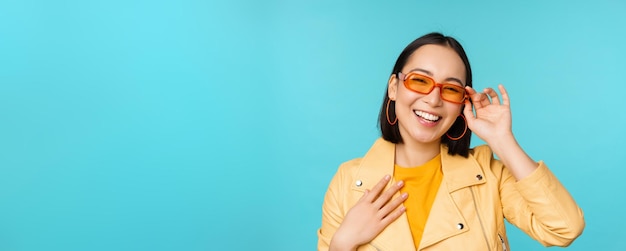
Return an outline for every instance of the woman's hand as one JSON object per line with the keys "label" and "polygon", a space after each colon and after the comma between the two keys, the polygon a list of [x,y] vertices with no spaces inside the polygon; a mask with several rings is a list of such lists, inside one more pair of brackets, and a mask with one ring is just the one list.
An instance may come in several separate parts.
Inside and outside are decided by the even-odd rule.
{"label": "woman's hand", "polygon": [[[512,137],[511,120],[511,115],[509,97],[503,85],[499,85],[498,88],[502,96],[502,104],[496,91],[491,88],[486,88],[483,93],[477,93],[472,87],[465,87],[471,101],[466,101],[464,110],[464,114],[466,118],[468,126],[475,134],[489,144],[504,137]],[[476,114],[472,112],[472,103]]]}
{"label": "woman's hand", "polygon": [[355,250],[358,246],[369,242],[373,239],[385,228],[392,222],[399,218],[406,209],[402,204],[408,196],[406,192],[396,198],[392,199],[393,195],[397,193],[404,184],[402,180],[392,185],[389,189],[383,192],[383,190],[391,177],[387,175],[374,186],[371,191],[366,190],[364,194],[354,206],[349,210],[340,226],[330,242],[330,250],[338,251],[339,250]]}
{"label": "woman's hand", "polygon": [[538,164],[527,155],[517,142],[513,135],[511,127],[512,123],[510,107],[509,97],[503,85],[499,85],[498,88],[502,96],[502,104],[497,93],[491,88],[486,88],[483,93],[478,93],[470,87],[465,87],[471,99],[476,115],[473,112],[469,101],[466,101],[464,112],[467,122],[469,128],[488,144],[495,154],[499,156],[501,160],[517,180],[521,180],[529,175],[537,168]]}

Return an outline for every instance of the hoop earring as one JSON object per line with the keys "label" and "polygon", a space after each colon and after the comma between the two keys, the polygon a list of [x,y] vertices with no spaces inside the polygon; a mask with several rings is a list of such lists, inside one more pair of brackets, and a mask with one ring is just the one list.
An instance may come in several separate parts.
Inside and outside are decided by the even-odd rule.
{"label": "hoop earring", "polygon": [[465,117],[461,114],[460,113],[459,117],[463,118],[465,127],[463,133],[458,137],[453,137],[446,133],[446,136],[451,140],[455,141],[461,139],[466,133],[468,128],[467,123],[467,121]]}
{"label": "hoop earring", "polygon": [[393,126],[394,125],[396,124],[398,119],[396,115],[396,117],[394,121],[392,123],[389,116],[389,107],[391,100],[390,98],[387,103],[386,110],[386,117],[389,124]]}

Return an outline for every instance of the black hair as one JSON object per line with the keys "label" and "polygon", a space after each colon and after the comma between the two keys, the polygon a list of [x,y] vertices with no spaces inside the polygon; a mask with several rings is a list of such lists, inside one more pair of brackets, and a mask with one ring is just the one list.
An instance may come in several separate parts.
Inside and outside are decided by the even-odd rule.
{"label": "black hair", "polygon": [[[433,32],[418,38],[405,47],[397,59],[391,73],[392,75],[402,71],[410,55],[423,45],[432,44],[446,46],[453,49],[460,57],[465,65],[466,73],[466,86],[472,87],[472,76],[470,64],[466,54],[460,43],[455,39],[451,37],[442,35],[441,33]],[[402,143],[402,138],[400,134],[398,122],[393,125],[388,123],[387,111],[391,121],[395,120],[395,101],[389,99],[387,86],[379,115],[379,124],[383,139],[393,143]],[[452,140],[445,135],[448,134],[453,137],[457,137],[462,134],[466,127],[466,123],[462,118],[458,118],[448,131],[441,137],[441,143],[447,145],[449,154],[453,155],[457,154],[466,157],[468,156],[471,136],[471,130],[468,128],[464,136],[457,140]],[[388,107],[386,105],[390,102]]]}

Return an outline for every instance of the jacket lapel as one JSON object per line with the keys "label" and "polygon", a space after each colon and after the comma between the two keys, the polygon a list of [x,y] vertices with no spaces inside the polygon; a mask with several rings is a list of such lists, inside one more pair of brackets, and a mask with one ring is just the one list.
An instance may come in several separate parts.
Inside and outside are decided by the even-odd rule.
{"label": "jacket lapel", "polygon": [[[382,179],[387,174],[393,177],[393,173],[395,160],[395,144],[391,143],[380,138],[374,144],[363,158],[355,176],[355,180],[352,181],[351,186],[354,190],[362,192],[366,189],[370,189]],[[375,247],[380,250],[406,250],[409,246],[411,251],[415,250],[413,241],[406,214],[405,212],[402,216],[392,223],[379,234],[371,243]],[[394,183],[393,178],[387,185],[387,189],[389,185]]]}
{"label": "jacket lapel", "polygon": [[451,193],[460,189],[471,186],[481,184],[485,182],[484,174],[479,164],[471,156],[467,158],[458,155],[454,156],[447,154],[448,150],[446,146],[442,145],[441,150],[443,179],[432,207],[426,224],[420,245],[420,249],[430,246],[445,239],[465,232],[469,230],[469,226],[461,211],[457,205],[466,207],[452,198]]}

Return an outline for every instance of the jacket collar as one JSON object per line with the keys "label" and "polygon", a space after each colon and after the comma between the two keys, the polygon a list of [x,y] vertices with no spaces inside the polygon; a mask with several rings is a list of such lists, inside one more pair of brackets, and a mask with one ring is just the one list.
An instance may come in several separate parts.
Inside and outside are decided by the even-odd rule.
{"label": "jacket collar", "polygon": [[395,144],[392,143],[379,138],[373,145],[363,158],[355,176],[353,176],[356,178],[352,183],[353,190],[362,191],[366,189],[370,189],[387,174],[393,176],[393,173],[395,161]]}
{"label": "jacket collar", "polygon": [[466,158],[458,155],[453,156],[448,154],[448,148],[444,145],[441,146],[442,160],[442,169],[445,183],[450,193],[462,188],[485,183],[485,175],[480,165],[475,158],[470,157]]}
{"label": "jacket collar", "polygon": [[[353,189],[360,191],[373,187],[385,174],[393,175],[395,160],[395,144],[379,138],[373,145],[363,158],[355,176],[356,177],[352,184]],[[457,155],[453,156],[448,154],[448,147],[442,144],[440,149],[441,155],[443,178],[448,191],[452,192],[465,187],[484,183],[484,172],[474,158],[467,158]]]}
{"label": "jacket collar", "polygon": [[[441,145],[441,155],[443,179],[438,193],[443,196],[438,195],[433,205],[433,209],[438,208],[444,205],[450,206],[454,206],[454,211],[460,212],[456,207],[450,196],[441,194],[442,193],[450,193],[459,189],[470,186],[480,184],[485,182],[484,173],[474,158],[466,158],[458,155],[454,156],[448,154],[448,149],[445,145]],[[353,190],[364,192],[364,190],[372,188],[383,176],[388,174],[393,176],[395,160],[395,144],[379,138],[373,145],[363,158],[351,184]],[[399,250],[414,246],[406,213],[397,220],[392,223],[371,242],[381,250]],[[422,244],[435,243],[446,237],[451,235],[447,233],[446,234],[428,235],[425,230],[422,240]],[[429,216],[427,225],[432,225],[431,221],[435,222],[446,221],[450,219],[434,219]],[[449,230],[445,228],[446,232],[450,232],[456,230],[455,226]],[[387,187],[395,181],[393,178],[388,184]]]}

